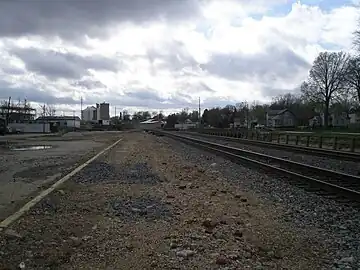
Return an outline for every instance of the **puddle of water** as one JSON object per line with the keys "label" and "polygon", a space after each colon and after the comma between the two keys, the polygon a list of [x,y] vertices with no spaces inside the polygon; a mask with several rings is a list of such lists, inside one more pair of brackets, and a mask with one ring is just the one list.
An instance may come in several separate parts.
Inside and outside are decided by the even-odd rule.
{"label": "puddle of water", "polygon": [[30,145],[28,146],[12,146],[11,145],[10,150],[15,151],[23,151],[40,150],[44,150],[52,148],[52,146],[48,145]]}

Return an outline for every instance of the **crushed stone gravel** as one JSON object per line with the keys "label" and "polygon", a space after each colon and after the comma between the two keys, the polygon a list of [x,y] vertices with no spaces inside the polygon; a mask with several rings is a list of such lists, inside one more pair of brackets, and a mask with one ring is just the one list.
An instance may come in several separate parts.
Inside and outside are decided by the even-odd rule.
{"label": "crushed stone gravel", "polygon": [[[332,258],[324,269],[356,269],[360,268],[360,225],[360,208],[343,204],[306,191],[279,177],[268,176],[263,173],[231,162],[208,152],[198,149],[168,138],[158,138],[158,140],[166,140],[169,144],[173,145],[175,151],[182,154],[187,161],[204,166],[211,166],[213,173],[220,174],[225,179],[239,185],[243,191],[254,193],[259,197],[271,203],[275,203],[284,210],[279,212],[278,218],[290,224],[295,228],[303,228],[305,229],[314,228],[318,229],[318,236],[322,239],[326,246],[330,257]],[[269,153],[269,149],[263,151]]]}
{"label": "crushed stone gravel", "polygon": [[114,215],[120,217],[129,221],[135,221],[139,219],[153,220],[157,220],[173,216],[172,215],[171,212],[166,204],[162,202],[158,199],[154,199],[149,197],[142,197],[138,198],[125,200],[120,200],[116,199],[110,202],[109,208],[107,212],[108,212],[110,216]]}
{"label": "crushed stone gravel", "polygon": [[161,181],[160,177],[153,173],[146,162],[137,163],[128,165],[115,166],[102,161],[94,161],[86,167],[80,172],[79,172],[75,181],[78,183],[88,184],[92,183],[107,182],[123,182],[136,184],[155,184]]}
{"label": "crushed stone gravel", "polygon": [[218,138],[213,138],[206,136],[199,136],[200,134],[195,135],[187,133],[182,135],[195,138],[201,138],[204,140],[235,147],[242,149],[260,153],[277,157],[307,164],[331,170],[338,171],[354,175],[360,175],[360,162],[341,160],[324,157],[319,157],[314,155],[306,154],[295,152],[264,147],[252,145],[225,140]]}

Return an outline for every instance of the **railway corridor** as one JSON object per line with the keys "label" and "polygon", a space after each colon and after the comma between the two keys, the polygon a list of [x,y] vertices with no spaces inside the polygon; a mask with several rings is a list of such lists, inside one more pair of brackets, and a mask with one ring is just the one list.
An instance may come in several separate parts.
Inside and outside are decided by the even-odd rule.
{"label": "railway corridor", "polygon": [[360,217],[359,210],[305,191],[277,178],[237,164],[166,137],[161,137],[139,132],[120,135],[124,138],[120,143],[76,174],[56,190],[46,197],[21,218],[12,224],[0,234],[0,269],[15,269],[22,265],[27,269],[351,269],[360,267],[358,248],[360,233],[358,226]]}

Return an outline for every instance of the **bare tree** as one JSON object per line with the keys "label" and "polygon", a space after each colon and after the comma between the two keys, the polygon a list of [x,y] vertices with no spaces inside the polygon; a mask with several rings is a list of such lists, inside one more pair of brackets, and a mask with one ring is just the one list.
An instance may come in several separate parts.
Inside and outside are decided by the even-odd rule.
{"label": "bare tree", "polygon": [[242,102],[236,103],[235,107],[237,112],[237,117],[240,121],[242,124],[246,124],[248,128],[249,122],[249,106],[248,102],[244,101],[246,102]]}
{"label": "bare tree", "polygon": [[345,77],[351,89],[354,93],[358,100],[359,103],[360,101],[360,57],[352,57],[351,59],[350,57],[348,64],[348,68]]}
{"label": "bare tree", "polygon": [[309,74],[308,82],[302,83],[301,90],[305,98],[312,102],[318,103],[322,105],[324,113],[324,126],[327,127],[329,118],[329,108],[332,100],[347,88],[345,76],[348,67],[349,55],[343,52],[321,52],[315,60]]}
{"label": "bare tree", "polygon": [[353,35],[353,44],[358,51],[360,51],[360,21],[358,21],[358,27],[359,29],[354,32]]}
{"label": "bare tree", "polygon": [[47,104],[46,108],[45,106],[46,110],[46,115],[51,116],[55,116],[56,112],[55,106],[51,104]]}
{"label": "bare tree", "polygon": [[40,105],[40,115],[41,117],[50,116],[55,116],[56,112],[56,110],[54,106],[50,104],[45,105],[44,103],[44,105]]}

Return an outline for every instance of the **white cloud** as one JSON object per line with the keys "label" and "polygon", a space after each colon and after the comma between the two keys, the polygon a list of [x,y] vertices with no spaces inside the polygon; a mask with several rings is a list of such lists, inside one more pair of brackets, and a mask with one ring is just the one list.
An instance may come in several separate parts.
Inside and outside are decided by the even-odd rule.
{"label": "white cloud", "polygon": [[[149,108],[166,110],[195,106],[199,95],[210,106],[226,103],[235,103],[242,100],[254,100],[267,101],[273,95],[294,89],[307,75],[308,68],[318,53],[324,49],[348,50],[352,49],[352,34],[357,25],[357,9],[352,6],[341,6],[325,11],[316,6],[293,3],[290,11],[286,14],[274,12],[290,2],[285,0],[263,1],[210,1],[208,5],[202,5],[196,16],[177,18],[176,22],[165,19],[142,22],[122,20],[115,24],[116,20],[112,20],[107,32],[111,31],[111,36],[101,37],[94,35],[86,36],[78,43],[69,39],[74,33],[66,35],[66,39],[48,33],[55,33],[56,29],[53,24],[50,32],[43,29],[35,35],[22,34],[17,36],[0,38],[0,74],[6,85],[6,91],[0,91],[0,98],[7,97],[13,87],[23,87],[27,97],[31,97],[31,89],[47,91],[50,101],[56,103],[56,97],[59,108],[75,108],[63,102],[77,102],[82,95],[87,103],[108,101],[114,106],[125,108]],[[79,38],[88,33],[78,31]],[[144,92],[153,93],[146,96]],[[35,100],[40,95],[34,95]]]}

